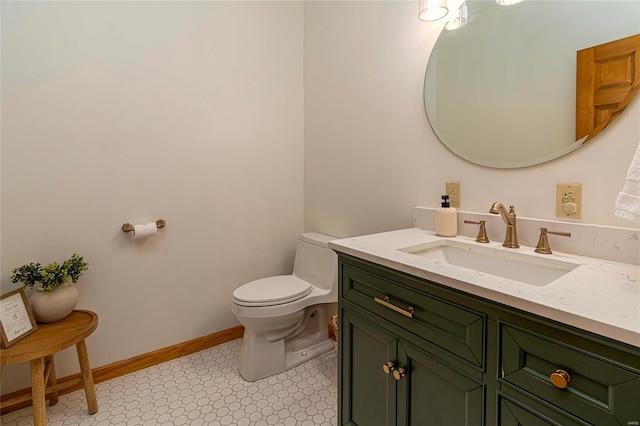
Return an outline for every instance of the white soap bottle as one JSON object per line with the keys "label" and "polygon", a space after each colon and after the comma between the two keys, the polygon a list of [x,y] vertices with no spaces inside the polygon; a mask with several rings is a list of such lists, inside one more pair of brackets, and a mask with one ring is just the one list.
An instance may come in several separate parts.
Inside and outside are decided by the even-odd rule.
{"label": "white soap bottle", "polygon": [[440,208],[436,209],[435,218],[435,230],[437,235],[447,237],[452,237],[457,235],[457,212],[455,208],[450,207],[449,199],[449,195],[442,195],[442,203]]}

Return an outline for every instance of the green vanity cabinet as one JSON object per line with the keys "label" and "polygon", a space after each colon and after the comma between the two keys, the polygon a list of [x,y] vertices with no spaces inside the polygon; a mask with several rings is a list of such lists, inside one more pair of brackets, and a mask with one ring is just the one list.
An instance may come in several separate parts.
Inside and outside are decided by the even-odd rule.
{"label": "green vanity cabinet", "polygon": [[[401,286],[385,277],[368,272],[358,267],[342,264],[341,269],[340,327],[339,332],[341,392],[340,401],[340,425],[374,426],[411,425],[428,426],[457,425],[480,426],[484,424],[485,387],[482,381],[482,366],[484,362],[484,316],[459,306]],[[388,308],[394,303],[403,304],[404,308]]]}
{"label": "green vanity cabinet", "polygon": [[505,426],[640,425],[640,348],[622,343],[555,322],[354,257],[339,253],[340,294],[339,299],[340,324],[338,336],[339,386],[339,425],[375,426],[379,425],[452,426],[498,425]]}
{"label": "green vanity cabinet", "polygon": [[436,426],[454,424],[478,426],[483,425],[484,387],[481,383],[452,368],[432,355],[398,338],[391,332],[380,326],[380,321],[364,312],[343,309],[341,321],[341,340],[350,350],[341,352],[341,425],[380,426],[407,425]]}

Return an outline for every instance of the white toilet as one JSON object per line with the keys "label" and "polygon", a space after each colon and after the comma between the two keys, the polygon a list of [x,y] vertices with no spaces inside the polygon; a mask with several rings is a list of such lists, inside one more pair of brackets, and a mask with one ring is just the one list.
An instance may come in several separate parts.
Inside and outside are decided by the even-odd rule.
{"label": "white toilet", "polygon": [[254,381],[284,371],[333,349],[335,344],[328,336],[328,323],[327,304],[337,302],[337,256],[328,246],[328,242],[336,238],[316,233],[302,233],[299,238],[296,253],[293,274],[264,278],[244,284],[233,292],[233,302],[232,309],[238,320],[245,328],[240,353],[238,368],[240,374],[246,381]]}

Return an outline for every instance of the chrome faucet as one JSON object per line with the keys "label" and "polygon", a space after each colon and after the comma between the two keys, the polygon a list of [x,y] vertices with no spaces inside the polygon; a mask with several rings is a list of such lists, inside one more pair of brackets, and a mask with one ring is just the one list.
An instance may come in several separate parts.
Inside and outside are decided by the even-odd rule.
{"label": "chrome faucet", "polygon": [[506,231],[505,240],[503,244],[504,247],[513,248],[518,248],[519,246],[517,239],[516,220],[516,215],[513,204],[511,205],[508,213],[506,209],[503,204],[498,202],[494,202],[489,211],[490,213],[495,214],[500,214],[503,220],[507,226]]}

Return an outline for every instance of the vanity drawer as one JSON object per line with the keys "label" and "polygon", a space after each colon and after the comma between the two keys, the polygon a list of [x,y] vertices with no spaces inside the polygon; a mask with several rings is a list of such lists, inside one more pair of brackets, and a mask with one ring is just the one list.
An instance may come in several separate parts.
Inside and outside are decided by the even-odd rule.
{"label": "vanity drawer", "polygon": [[484,315],[453,303],[416,290],[402,283],[403,277],[391,279],[376,274],[373,268],[371,272],[346,264],[342,264],[341,275],[341,297],[368,311],[392,322],[427,342],[436,346],[478,367],[484,367],[484,342],[486,323]]}
{"label": "vanity drawer", "polygon": [[498,397],[499,402],[498,409],[498,424],[501,426],[520,426],[524,425],[531,426],[588,426],[588,423],[575,419],[556,410],[551,409],[529,399],[526,403],[500,394]]}
{"label": "vanity drawer", "polygon": [[[500,380],[529,393],[591,424],[600,425],[617,425],[638,424],[640,419],[640,372],[625,368],[591,353],[588,349],[571,347],[552,337],[531,332],[509,324],[500,323],[500,349],[499,354],[502,371]],[[551,376],[555,373],[553,383]]]}

